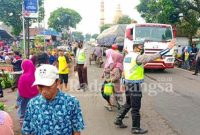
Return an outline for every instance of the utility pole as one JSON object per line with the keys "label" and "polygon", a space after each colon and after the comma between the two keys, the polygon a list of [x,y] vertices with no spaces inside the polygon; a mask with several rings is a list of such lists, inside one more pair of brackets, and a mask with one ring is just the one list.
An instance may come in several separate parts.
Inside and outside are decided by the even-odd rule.
{"label": "utility pole", "polygon": [[29,25],[30,18],[27,18],[27,34],[28,38],[28,42],[27,46],[28,44],[27,49],[28,49],[27,54],[27,60],[29,58],[30,52],[30,28],[29,30],[30,25],[29,27],[30,23]]}

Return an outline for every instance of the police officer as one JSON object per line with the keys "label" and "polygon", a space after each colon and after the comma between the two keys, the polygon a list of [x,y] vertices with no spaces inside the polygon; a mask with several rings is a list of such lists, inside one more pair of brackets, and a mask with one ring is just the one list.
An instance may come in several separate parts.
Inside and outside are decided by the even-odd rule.
{"label": "police officer", "polygon": [[87,49],[83,48],[83,41],[80,41],[78,44],[78,48],[76,54],[76,65],[78,73],[80,88],[77,89],[79,90],[81,89],[86,90],[88,82],[87,75],[87,61],[86,54],[86,50]]}
{"label": "police officer", "polygon": [[199,49],[196,56],[196,60],[195,73],[192,75],[198,75],[199,70],[200,66],[200,49]]}
{"label": "police officer", "polygon": [[172,49],[175,43],[175,40],[172,40],[169,44],[167,49],[165,49],[158,53],[151,55],[140,54],[143,52],[143,48],[144,42],[134,42],[133,47],[133,51],[128,53],[125,57],[124,60],[124,81],[126,88],[126,102],[119,112],[115,122],[113,123],[121,128],[127,128],[127,126],[123,124],[122,120],[131,108],[132,110],[131,112],[132,116],[132,131],[130,131],[134,134],[144,134],[148,132],[149,131],[141,128],[140,127],[140,117],[141,99],[142,97],[141,84],[144,80],[144,68],[143,64],[154,60],[158,58],[159,58],[165,54],[170,51],[171,47]]}

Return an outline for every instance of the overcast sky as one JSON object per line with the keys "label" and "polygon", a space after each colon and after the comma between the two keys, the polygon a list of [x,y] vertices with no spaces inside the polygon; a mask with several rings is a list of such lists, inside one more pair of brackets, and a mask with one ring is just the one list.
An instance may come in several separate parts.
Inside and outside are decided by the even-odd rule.
{"label": "overcast sky", "polygon": [[[78,12],[81,16],[82,17],[82,21],[77,25],[77,31],[80,31],[84,33],[89,33],[93,34],[95,33],[99,33],[100,15],[100,0],[45,0],[45,15],[46,13],[45,22],[47,23],[49,17],[51,12],[52,12],[58,8],[60,7],[73,9],[74,10]],[[144,21],[140,16],[140,15],[135,8],[139,3],[139,0],[104,0],[105,6],[105,23],[112,23],[115,13],[117,5],[119,2],[121,5],[122,13],[131,17],[139,22],[144,22]]]}

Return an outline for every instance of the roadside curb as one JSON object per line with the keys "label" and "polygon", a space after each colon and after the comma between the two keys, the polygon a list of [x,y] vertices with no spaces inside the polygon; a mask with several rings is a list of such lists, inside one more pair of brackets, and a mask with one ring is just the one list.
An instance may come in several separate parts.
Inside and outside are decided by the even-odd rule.
{"label": "roadside curb", "polygon": [[[175,67],[174,68],[176,69],[188,72],[189,73],[194,73],[194,71],[191,71],[179,68]],[[199,76],[199,73],[198,74]]]}

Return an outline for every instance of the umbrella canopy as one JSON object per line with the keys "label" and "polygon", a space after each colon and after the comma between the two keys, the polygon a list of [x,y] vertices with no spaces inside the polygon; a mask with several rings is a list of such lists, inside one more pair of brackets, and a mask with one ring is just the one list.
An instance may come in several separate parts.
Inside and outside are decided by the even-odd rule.
{"label": "umbrella canopy", "polygon": [[116,44],[120,46],[123,46],[124,43],[125,31],[127,25],[125,24],[118,24],[120,25],[115,25],[103,31],[97,38],[97,42],[99,45],[106,46],[110,46],[115,43]]}
{"label": "umbrella canopy", "polygon": [[48,35],[57,36],[61,36],[60,33],[54,30],[51,30],[50,29],[42,31],[38,34],[44,35]]}

